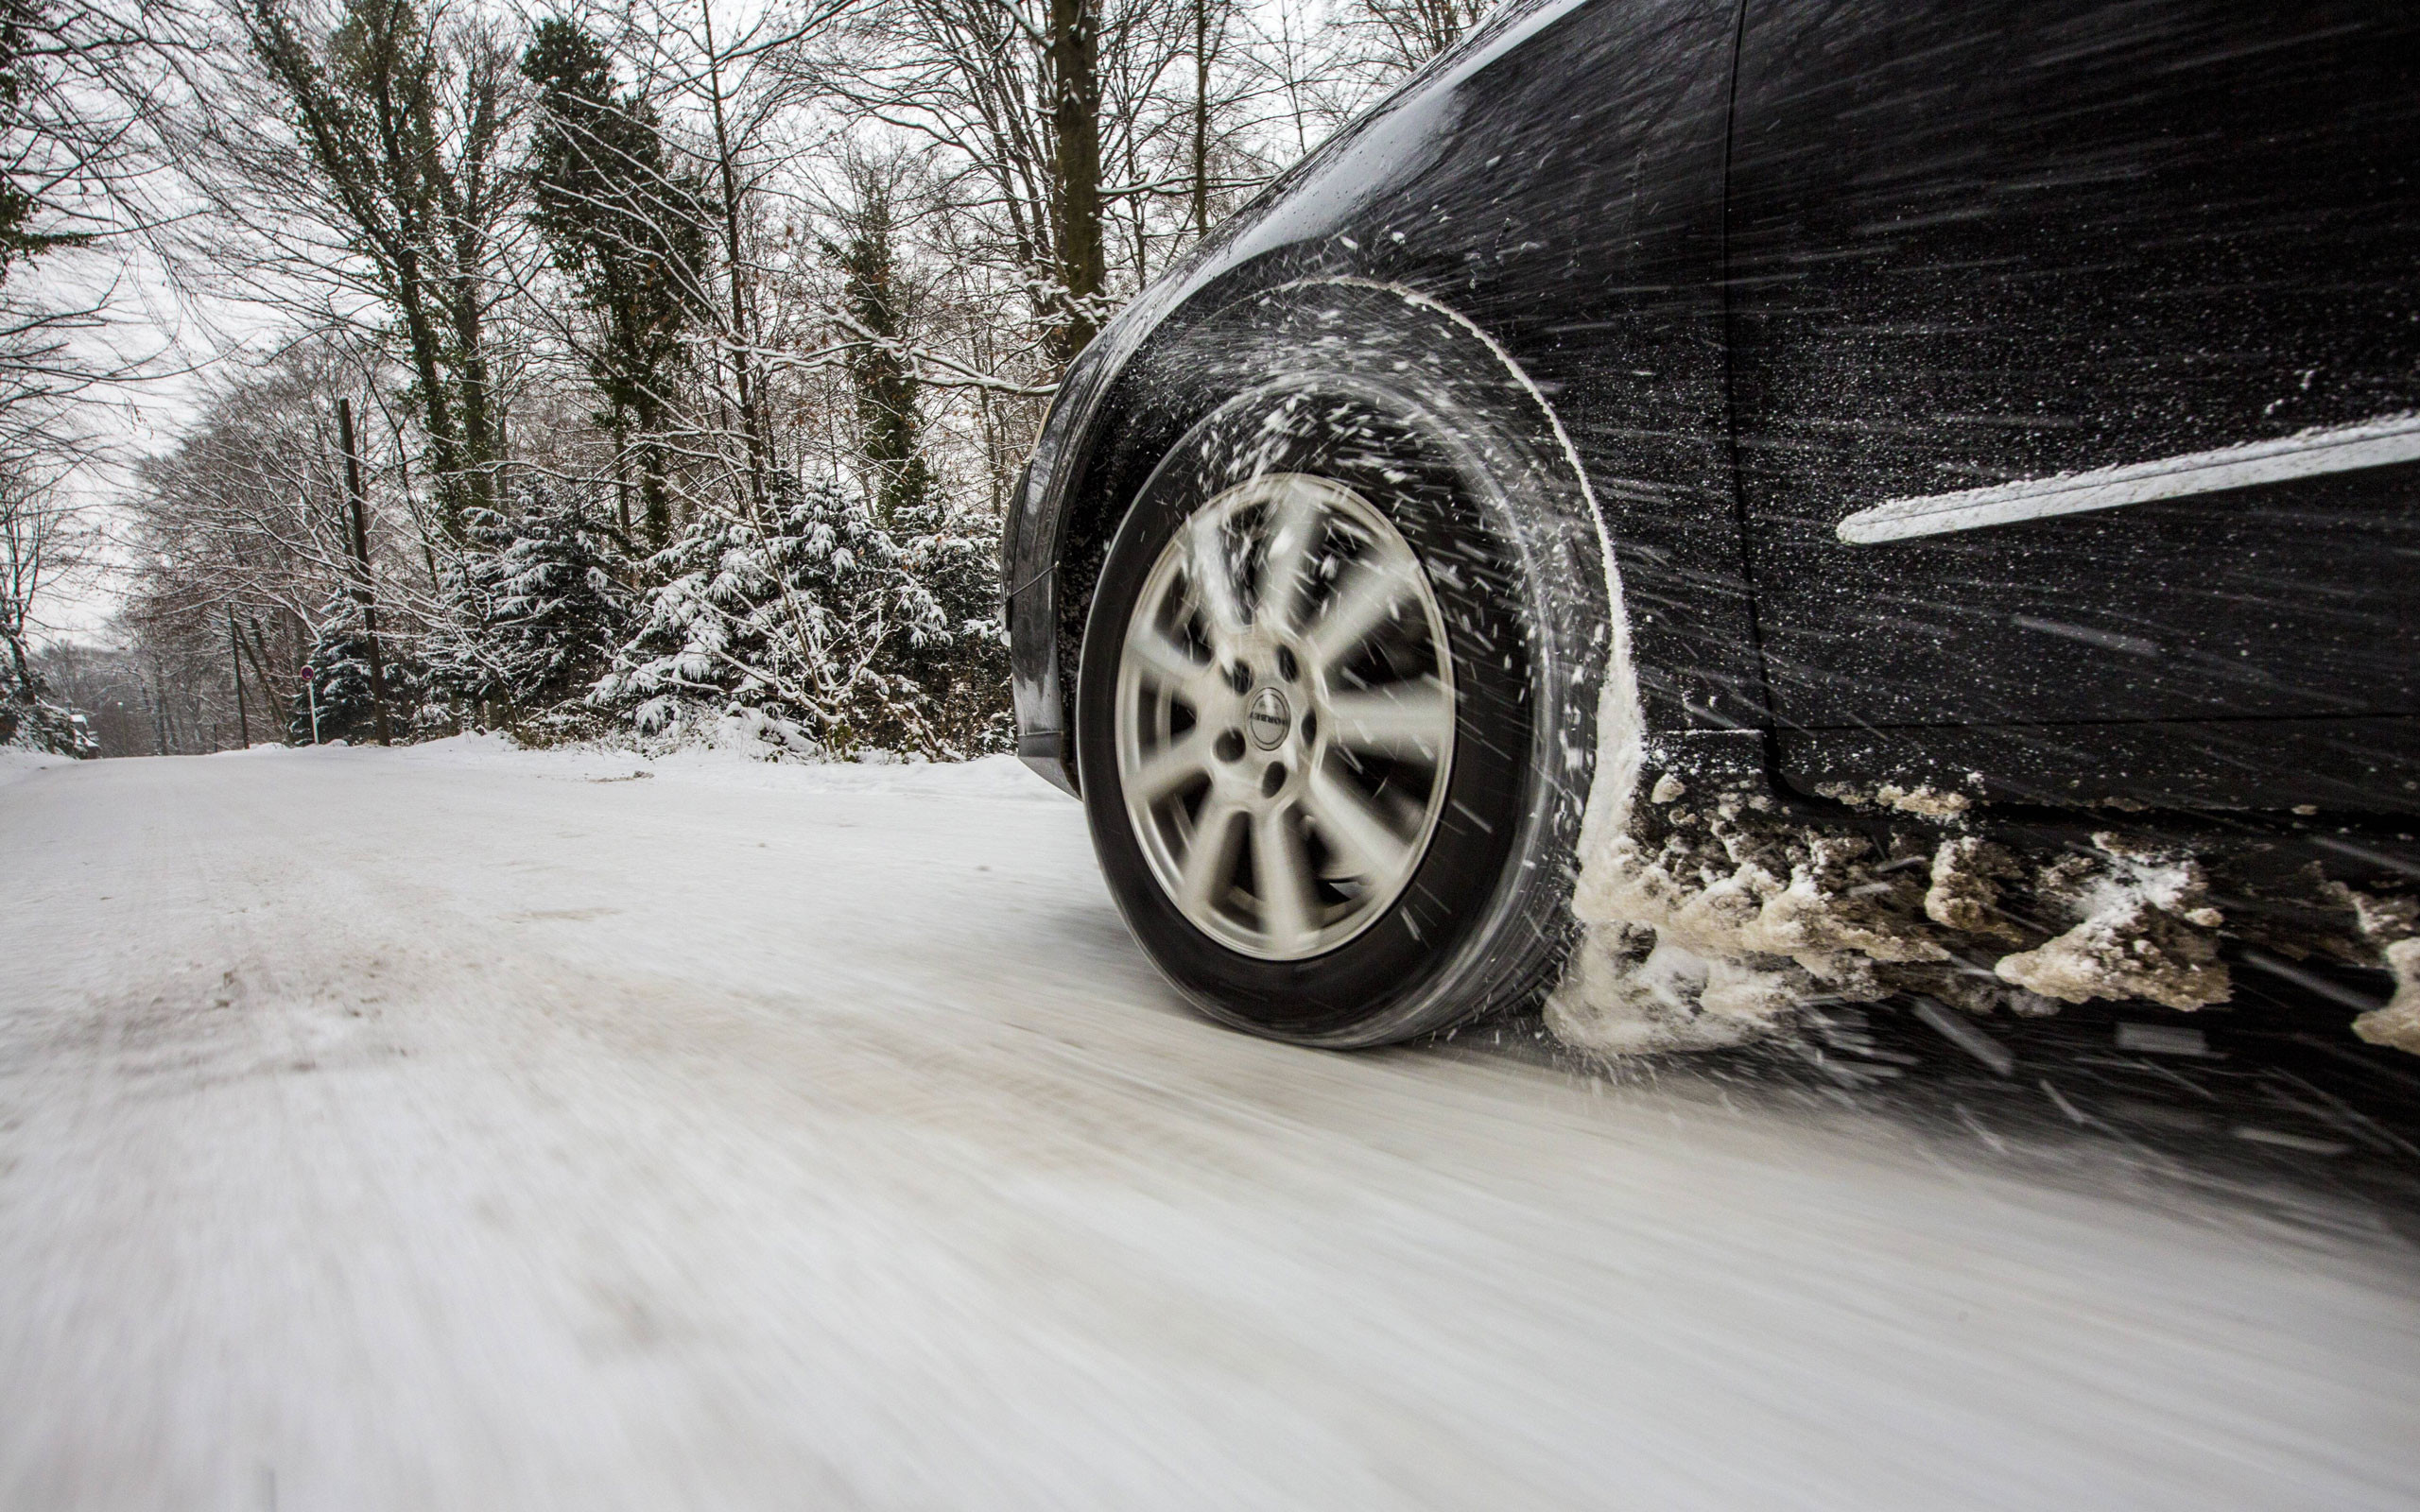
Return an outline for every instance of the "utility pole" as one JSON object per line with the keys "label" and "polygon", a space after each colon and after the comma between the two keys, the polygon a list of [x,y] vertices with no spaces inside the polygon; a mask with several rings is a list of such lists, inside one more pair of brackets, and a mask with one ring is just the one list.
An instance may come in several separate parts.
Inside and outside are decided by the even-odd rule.
{"label": "utility pole", "polygon": [[376,627],[372,575],[366,533],[366,511],[357,454],[352,406],[349,398],[338,397],[340,440],[344,455],[346,490],[350,502],[355,574],[354,595],[362,610],[367,645],[375,737],[382,746],[391,745],[384,684],[381,648]]}
{"label": "utility pole", "polygon": [[[231,666],[233,676],[239,720],[239,737],[243,748],[248,750],[250,747],[248,713],[245,701],[242,666],[242,645],[231,605],[228,611],[228,621],[231,644]],[[264,688],[265,701],[268,693]]]}

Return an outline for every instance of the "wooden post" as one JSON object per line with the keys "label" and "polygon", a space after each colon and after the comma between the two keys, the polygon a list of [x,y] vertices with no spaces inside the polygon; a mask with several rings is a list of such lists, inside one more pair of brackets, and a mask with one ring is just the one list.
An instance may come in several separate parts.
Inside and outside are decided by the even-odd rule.
{"label": "wooden post", "polygon": [[361,608],[367,643],[375,737],[382,746],[391,745],[383,675],[383,661],[376,625],[372,574],[366,534],[366,511],[355,440],[353,413],[349,398],[338,398],[340,441],[344,455],[346,490],[350,502],[355,571],[354,595]]}
{"label": "wooden post", "polygon": [[[242,672],[243,648],[231,605],[228,611],[228,618],[231,644],[231,669],[233,676],[239,720],[239,737],[243,748],[248,750],[250,746],[248,712],[246,708]],[[263,692],[267,699],[267,689]]]}

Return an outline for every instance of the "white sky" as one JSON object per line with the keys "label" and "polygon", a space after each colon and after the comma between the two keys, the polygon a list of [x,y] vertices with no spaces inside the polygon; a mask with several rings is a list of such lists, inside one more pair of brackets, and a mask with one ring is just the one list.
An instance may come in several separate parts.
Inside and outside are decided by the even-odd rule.
{"label": "white sky", "polygon": [[[112,319],[105,328],[77,335],[73,348],[97,369],[140,363],[137,380],[100,385],[78,400],[77,418],[95,442],[92,455],[61,486],[112,533],[118,524],[113,504],[129,484],[130,464],[171,444],[199,409],[199,397],[226,363],[224,354],[268,332],[272,323],[250,306],[182,292],[149,250],[131,239],[55,253],[10,278],[25,293],[61,304],[105,299]],[[38,608],[44,640],[101,637],[123,594],[118,573],[106,571],[60,585]]]}

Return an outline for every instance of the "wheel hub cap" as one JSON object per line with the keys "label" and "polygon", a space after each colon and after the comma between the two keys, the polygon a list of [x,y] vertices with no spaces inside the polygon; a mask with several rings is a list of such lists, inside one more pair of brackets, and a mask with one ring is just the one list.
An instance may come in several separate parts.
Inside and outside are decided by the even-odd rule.
{"label": "wheel hub cap", "polygon": [[1292,725],[1291,710],[1284,695],[1275,687],[1264,687],[1253,698],[1248,709],[1246,719],[1254,745],[1263,750],[1272,750],[1284,744]]}

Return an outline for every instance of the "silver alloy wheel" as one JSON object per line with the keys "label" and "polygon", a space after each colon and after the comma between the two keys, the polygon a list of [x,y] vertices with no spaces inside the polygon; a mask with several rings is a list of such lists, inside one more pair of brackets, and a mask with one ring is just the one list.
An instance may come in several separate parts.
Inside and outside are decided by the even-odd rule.
{"label": "silver alloy wheel", "polygon": [[1147,577],[1122,640],[1115,698],[1115,751],[1127,814],[1156,879],[1190,923],[1228,947],[1263,959],[1300,960],[1336,948],[1373,924],[1400,895],[1430,843],[1446,793],[1455,744],[1455,687],[1445,627],[1426,570],[1394,524],[1354,490],[1325,478],[1284,472],[1259,477],[1211,499],[1183,523]]}

